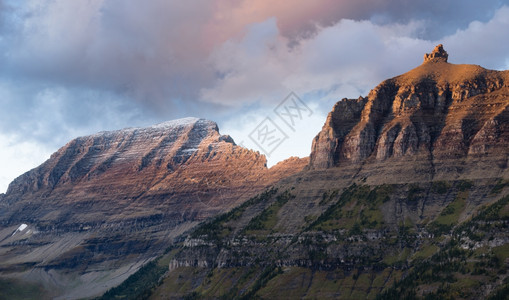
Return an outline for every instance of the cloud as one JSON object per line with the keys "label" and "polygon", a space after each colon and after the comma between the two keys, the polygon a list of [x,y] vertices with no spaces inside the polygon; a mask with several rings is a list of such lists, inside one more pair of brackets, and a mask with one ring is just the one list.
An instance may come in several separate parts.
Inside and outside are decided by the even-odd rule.
{"label": "cloud", "polygon": [[237,106],[247,103],[259,102],[267,104],[278,103],[290,90],[302,94],[314,91],[332,91],[337,90],[346,91],[343,96],[356,97],[366,92],[381,80],[405,71],[410,67],[420,64],[423,49],[429,49],[433,43],[413,38],[413,34],[421,28],[422,24],[414,23],[403,25],[376,25],[369,21],[344,20],[331,27],[323,28],[312,38],[302,41],[298,49],[287,46],[288,39],[280,35],[273,18],[262,23],[253,25],[241,41],[228,41],[211,56],[212,65],[224,76],[219,77],[211,88],[203,89],[201,97],[206,101],[222,103],[226,105]]}
{"label": "cloud", "polygon": [[0,193],[1,193],[7,190],[8,185],[14,178],[48,159],[53,149],[40,144],[28,141],[21,141],[14,140],[11,136],[0,133],[0,164],[2,167],[2,172],[0,172]]}
{"label": "cloud", "polygon": [[464,28],[473,20],[488,21],[496,10],[506,1],[495,0],[479,1],[444,0],[411,1],[403,0],[362,0],[352,1],[320,0],[312,1],[302,0],[280,1],[261,0],[256,2],[248,1],[215,1],[219,10],[216,14],[216,32],[224,32],[223,26],[229,28],[241,28],[246,24],[262,22],[271,17],[275,17],[281,34],[293,41],[311,37],[321,28],[332,26],[343,19],[360,20],[371,20],[378,24],[406,23],[416,20],[423,21],[428,24],[420,33],[420,38],[431,39],[437,39],[445,35],[453,33],[459,28]]}
{"label": "cloud", "polygon": [[[501,1],[466,2],[457,0],[406,1],[370,0],[348,1],[324,0],[261,1],[199,0],[189,2],[156,0],[140,5],[137,1],[115,0],[78,0],[74,1],[58,0],[29,0],[21,3],[12,0],[3,5],[9,12],[8,16],[3,15],[4,33],[0,41],[2,72],[8,76],[47,82],[62,86],[104,90],[122,95],[127,101],[136,102],[160,114],[170,114],[174,108],[180,106],[193,107],[199,99],[201,89],[213,89],[219,74],[209,56],[218,49],[226,47],[228,43],[249,40],[257,30],[253,24],[263,24],[271,19],[277,28],[278,37],[293,47],[311,40],[323,30],[334,26],[344,20],[369,21],[375,25],[410,24],[414,22],[425,23],[414,36],[425,39],[432,36],[436,39],[464,28],[473,20],[487,21],[500,5]],[[257,48],[255,44],[245,46]]]}
{"label": "cloud", "polygon": [[[151,5],[140,6],[131,1],[69,1],[55,0],[53,1],[29,1],[27,7],[19,8],[18,13],[21,20],[12,22],[12,33],[2,42],[6,49],[4,59],[7,67],[12,74],[53,82],[67,86],[83,87],[110,90],[158,110],[165,107],[166,103],[171,104],[170,98],[192,98],[194,89],[187,89],[188,85],[202,86],[212,71],[203,67],[203,59],[207,54],[201,45],[200,31],[202,28],[201,11],[166,1],[153,1]],[[206,8],[206,1],[201,1],[200,5]]]}
{"label": "cloud", "polygon": [[464,63],[477,64],[486,68],[497,69],[507,69],[507,65],[503,63],[509,59],[509,43],[505,41],[509,35],[509,6],[505,6],[497,10],[492,19],[487,22],[472,21],[466,29],[459,30],[452,35],[442,38],[446,44],[450,59],[449,61],[455,63]]}
{"label": "cloud", "polygon": [[259,102],[276,103],[291,90],[302,94],[314,91],[328,92],[343,97],[357,97],[365,94],[378,83],[384,79],[403,73],[421,64],[424,52],[431,50],[437,43],[444,43],[452,62],[480,64],[488,68],[499,69],[504,68],[509,57],[509,43],[500,43],[509,33],[509,7],[504,6],[495,13],[492,19],[486,22],[473,21],[466,28],[437,40],[427,40],[419,37],[419,33],[426,29],[427,23],[423,21],[417,21],[401,24],[378,24],[369,20],[359,21],[344,19],[332,26],[320,28],[313,37],[301,41],[298,48],[288,47],[289,38],[283,36],[274,19],[252,25],[242,40],[231,40],[218,47],[211,57],[211,63],[222,76],[217,77],[214,85],[202,90],[201,98],[207,101],[221,103],[235,107],[247,103]]}
{"label": "cloud", "polygon": [[62,146],[72,137],[96,132],[102,130],[118,128],[126,123],[135,125],[141,123],[135,119],[147,114],[141,107],[125,101],[114,94],[83,89],[71,89],[48,85],[22,83],[0,80],[0,106],[7,109],[0,110],[0,126],[3,134],[8,134],[15,140],[36,142],[54,147]]}

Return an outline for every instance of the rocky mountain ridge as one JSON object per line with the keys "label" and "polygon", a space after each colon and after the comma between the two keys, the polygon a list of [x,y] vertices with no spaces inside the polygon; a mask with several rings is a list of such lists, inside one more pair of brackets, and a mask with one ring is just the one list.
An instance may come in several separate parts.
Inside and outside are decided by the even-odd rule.
{"label": "rocky mountain ridge", "polygon": [[[174,238],[199,222],[238,205],[273,182],[302,169],[308,163],[307,159],[294,158],[268,169],[263,155],[236,145],[231,137],[220,134],[216,123],[205,119],[187,118],[143,128],[131,128],[99,133],[74,139],[56,152],[43,164],[15,179],[9,186],[7,193],[0,198],[0,258],[0,272],[11,277],[43,283],[48,288],[68,297],[95,295],[120,282],[147,260],[161,253]],[[20,233],[13,234],[21,224],[26,226]],[[74,273],[75,277],[61,274]]]}

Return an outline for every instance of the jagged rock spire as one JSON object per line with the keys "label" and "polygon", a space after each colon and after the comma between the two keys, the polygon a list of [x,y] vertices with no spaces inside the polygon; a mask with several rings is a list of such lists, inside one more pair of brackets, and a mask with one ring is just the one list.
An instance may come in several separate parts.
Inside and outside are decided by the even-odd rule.
{"label": "jagged rock spire", "polygon": [[443,45],[442,44],[438,44],[431,53],[426,53],[424,56],[424,63],[431,61],[442,61],[447,62],[448,57],[448,53],[443,49]]}

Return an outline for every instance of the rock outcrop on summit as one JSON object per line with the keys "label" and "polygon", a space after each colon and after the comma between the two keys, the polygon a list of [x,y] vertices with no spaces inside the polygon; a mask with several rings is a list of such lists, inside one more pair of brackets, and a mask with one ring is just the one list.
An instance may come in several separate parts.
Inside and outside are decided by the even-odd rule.
{"label": "rock outcrop on summit", "polygon": [[443,49],[443,45],[442,44],[438,44],[431,53],[426,53],[424,56],[424,62],[428,62],[439,61],[447,62],[448,58],[448,53]]}
{"label": "rock outcrop on summit", "polygon": [[[38,282],[48,282],[48,288],[71,299],[97,295],[122,281],[145,261],[159,254],[179,235],[201,221],[236,206],[277,180],[301,170],[308,163],[308,159],[292,159],[267,169],[265,156],[236,145],[231,137],[220,134],[216,123],[203,119],[187,118],[168,122],[145,128],[133,128],[99,133],[74,139],[51,156],[45,163],[15,179],[0,200],[0,272]],[[20,224],[27,224],[26,230],[13,234]],[[63,276],[64,272],[76,274]]]}
{"label": "rock outcrop on summit", "polygon": [[[422,177],[437,178],[447,176],[457,176],[464,171],[470,173],[470,177],[493,175],[504,172],[507,162],[509,150],[509,78],[509,71],[498,71],[488,70],[476,65],[458,65],[447,63],[448,55],[440,44],[430,54],[426,54],[422,65],[402,75],[384,81],[371,91],[368,96],[355,99],[344,99],[336,104],[329,114],[321,132],[314,138],[310,160],[310,169],[316,169],[356,165],[370,175],[384,165],[384,175],[396,175],[395,180],[416,173]],[[463,168],[466,163],[470,168]]]}

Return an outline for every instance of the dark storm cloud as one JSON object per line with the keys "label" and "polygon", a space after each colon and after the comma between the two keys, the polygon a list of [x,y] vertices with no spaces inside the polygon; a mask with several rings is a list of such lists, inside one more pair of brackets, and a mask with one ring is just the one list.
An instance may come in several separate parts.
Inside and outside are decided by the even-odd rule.
{"label": "dark storm cloud", "polygon": [[409,0],[398,0],[394,1],[381,1],[383,8],[378,12],[373,12],[370,18],[376,22],[385,23],[391,23],[395,22],[406,23],[412,20],[421,20],[426,22],[426,27],[419,33],[418,38],[436,40],[448,35],[455,33],[457,30],[464,29],[474,20],[485,22],[492,18],[496,10],[502,6],[509,3],[507,0],[496,0],[476,1],[468,0],[464,1],[452,0],[409,1]]}

